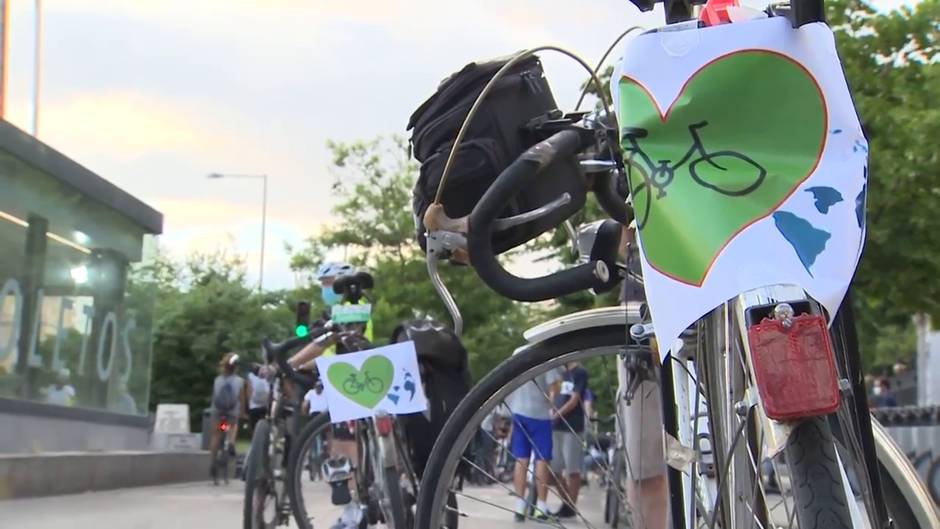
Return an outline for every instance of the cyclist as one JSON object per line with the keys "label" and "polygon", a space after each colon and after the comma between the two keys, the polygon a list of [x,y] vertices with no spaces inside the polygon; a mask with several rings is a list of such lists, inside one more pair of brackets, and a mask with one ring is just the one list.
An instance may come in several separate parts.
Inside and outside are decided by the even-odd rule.
{"label": "cyclist", "polygon": [[[334,424],[329,445],[330,458],[324,465],[323,470],[332,489],[331,499],[334,505],[346,505],[343,512],[333,527],[338,529],[357,527],[363,519],[361,506],[353,498],[351,493],[355,488],[352,462],[357,461],[357,448],[353,422],[343,424]],[[321,298],[328,307],[340,304],[349,304],[353,302],[334,292],[333,286],[338,278],[355,274],[354,266],[344,263],[328,263],[321,266],[317,273],[321,288]],[[327,356],[343,352],[337,350],[337,345],[331,340],[318,339],[306,346],[288,361],[295,368],[307,365],[321,355]],[[365,339],[372,341],[372,323],[370,319],[361,330]],[[361,304],[366,300],[360,299],[355,302]]]}
{"label": "cyclist", "polygon": [[215,463],[221,439],[221,433],[219,429],[219,422],[223,414],[227,417],[231,426],[226,433],[229,443],[230,455],[234,457],[235,438],[237,434],[238,421],[242,411],[247,409],[248,390],[244,381],[236,372],[239,356],[232,352],[224,354],[220,362],[220,372],[214,380],[211,402],[210,457],[211,455],[210,474],[214,477],[217,471]]}

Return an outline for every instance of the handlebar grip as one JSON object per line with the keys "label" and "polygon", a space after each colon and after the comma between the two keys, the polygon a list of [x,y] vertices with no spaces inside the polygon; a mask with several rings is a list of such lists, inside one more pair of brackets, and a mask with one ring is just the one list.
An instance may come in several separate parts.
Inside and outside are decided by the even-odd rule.
{"label": "handlebar grip", "polygon": [[290,366],[287,360],[287,353],[293,349],[309,343],[314,339],[309,334],[308,336],[291,338],[281,343],[275,344],[271,342],[268,338],[265,338],[262,343],[263,348],[269,356],[283,373],[289,378],[302,387],[308,389],[313,387],[315,383],[315,378],[299,373]]}
{"label": "handlebar grip", "polygon": [[626,204],[626,197],[619,194],[616,189],[616,181],[611,178],[616,173],[614,171],[601,173],[596,176],[594,187],[594,193],[601,208],[614,220],[625,226],[629,224],[633,219],[634,215],[632,208]]}
{"label": "handlebar grip", "polygon": [[536,176],[556,159],[573,156],[580,150],[582,143],[580,134],[572,130],[564,130],[530,148],[503,171],[482,197],[469,216],[467,245],[471,263],[480,278],[497,293],[514,300],[530,302],[546,300],[603,285],[610,273],[604,263],[599,261],[588,263],[537,278],[521,278],[510,273],[501,266],[494,253],[492,243],[493,224],[505,207],[516,194],[528,186],[537,185]]}

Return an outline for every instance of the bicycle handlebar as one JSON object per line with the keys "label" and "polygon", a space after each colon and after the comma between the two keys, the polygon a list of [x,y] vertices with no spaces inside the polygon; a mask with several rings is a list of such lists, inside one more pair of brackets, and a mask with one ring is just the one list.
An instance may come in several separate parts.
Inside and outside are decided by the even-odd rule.
{"label": "bicycle handlebar", "polygon": [[616,190],[616,181],[612,179],[612,176],[617,173],[613,171],[598,173],[596,177],[593,190],[598,203],[605,212],[614,220],[625,226],[629,225],[633,218],[633,210],[626,204],[625,197],[622,197]]}
{"label": "bicycle handlebar", "polygon": [[269,360],[273,359],[275,363],[284,375],[305,389],[313,388],[316,382],[314,377],[300,373],[292,368],[287,361],[287,353],[297,348],[309,344],[316,337],[312,335],[308,335],[303,337],[295,337],[279,343],[273,343],[267,338],[263,339],[262,346]]}
{"label": "bicycle handlebar", "polygon": [[595,261],[536,278],[523,278],[513,275],[502,267],[494,253],[491,239],[495,221],[515,195],[528,186],[535,185],[539,173],[557,159],[574,156],[583,146],[581,134],[574,130],[564,130],[530,148],[503,171],[485,193],[469,216],[467,244],[471,263],[481,280],[501,295],[519,301],[531,302],[551,299],[595,287],[601,287],[606,281],[610,272],[602,261]]}

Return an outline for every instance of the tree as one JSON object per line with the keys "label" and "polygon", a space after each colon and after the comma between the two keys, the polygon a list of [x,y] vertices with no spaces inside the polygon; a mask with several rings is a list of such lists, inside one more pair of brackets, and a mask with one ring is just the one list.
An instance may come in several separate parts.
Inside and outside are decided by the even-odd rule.
{"label": "tree", "polygon": [[[376,342],[387,340],[393,329],[403,320],[426,316],[448,323],[450,318],[430,283],[424,257],[417,243],[411,204],[411,187],[418,177],[416,164],[407,158],[404,141],[399,138],[379,139],[349,143],[330,142],[328,146],[333,154],[333,170],[337,180],[332,189],[339,200],[333,211],[336,221],[292,254],[291,265],[298,273],[310,273],[330,248],[344,247],[355,264],[368,268],[375,279],[373,314]],[[474,376],[483,375],[521,344],[521,335],[534,309],[507,300],[487,289],[469,267],[450,266],[441,263],[442,275],[456,298],[463,314],[465,331],[462,340],[469,352]]]}
{"label": "tree", "polygon": [[940,190],[940,160],[934,140],[940,133],[940,111],[935,103],[940,97],[940,66],[935,62],[938,56],[940,1],[928,0],[887,13],[875,11],[873,5],[859,0],[832,0],[828,2],[830,23],[835,30],[837,45],[847,79],[869,143],[869,190],[867,205],[867,238],[864,253],[854,282],[863,356],[868,366],[890,364],[897,359],[910,359],[914,341],[910,316],[918,311],[940,316],[940,218],[934,210]]}
{"label": "tree", "polygon": [[223,253],[195,255],[182,264],[162,257],[137,275],[149,278],[156,291],[155,315],[153,332],[151,406],[161,402],[185,403],[189,405],[194,428],[199,429],[199,418],[203,409],[209,405],[214,377],[218,374],[218,364],[223,354],[230,351],[238,353],[245,363],[253,361],[260,362],[260,340],[266,336],[276,337],[285,335],[292,320],[283,293],[269,293],[262,297],[246,284],[243,262]]}

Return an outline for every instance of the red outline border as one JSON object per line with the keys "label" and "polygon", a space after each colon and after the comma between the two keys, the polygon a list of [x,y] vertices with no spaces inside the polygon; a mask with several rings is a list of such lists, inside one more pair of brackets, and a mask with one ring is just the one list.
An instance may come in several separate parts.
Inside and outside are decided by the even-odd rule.
{"label": "red outline border", "polygon": [[827,143],[829,126],[827,101],[816,79],[806,67],[793,58],[775,50],[756,48],[748,48],[729,52],[714,58],[698,68],[683,84],[664,114],[661,109],[658,102],[653,96],[650,90],[641,82],[627,75],[621,75],[621,80],[626,79],[634,83],[644,92],[659,114],[661,122],[665,123],[674,105],[683,94],[689,83],[700,73],[712,64],[733,55],[745,53],[763,53],[777,56],[792,63],[806,75],[816,88],[822,102],[823,116],[823,131],[821,143],[816,156],[816,160],[805,176],[796,182],[787,194],[779,201],[768,209],[766,213],[755,218],[732,233],[713,255],[710,262],[697,282],[690,282],[672,275],[660,269],[647,259],[647,263],[659,273],[676,281],[690,286],[701,287],[718,257],[729,243],[743,231],[755,223],[767,217],[792,196],[796,189],[814,173],[820,162]]}

